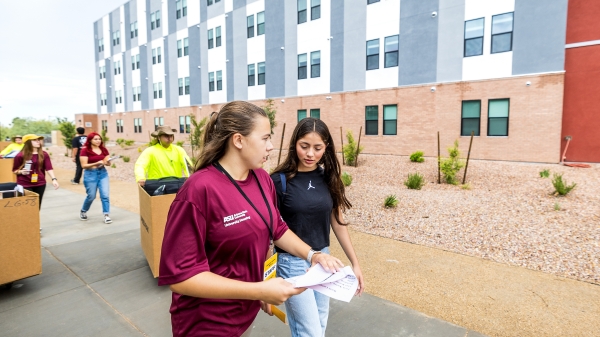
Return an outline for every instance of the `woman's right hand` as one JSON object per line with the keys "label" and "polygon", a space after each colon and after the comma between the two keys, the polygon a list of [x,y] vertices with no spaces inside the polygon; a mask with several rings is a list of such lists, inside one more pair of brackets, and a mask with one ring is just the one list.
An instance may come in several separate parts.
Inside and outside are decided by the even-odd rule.
{"label": "woman's right hand", "polygon": [[104,163],[101,161],[100,161],[96,163],[96,165],[99,169],[100,168],[104,166]]}
{"label": "woman's right hand", "polygon": [[259,300],[269,304],[279,305],[286,301],[289,297],[300,294],[306,290],[306,288],[296,288],[290,283],[284,280],[283,278],[279,277],[265,281],[259,283],[260,288],[259,291]]}

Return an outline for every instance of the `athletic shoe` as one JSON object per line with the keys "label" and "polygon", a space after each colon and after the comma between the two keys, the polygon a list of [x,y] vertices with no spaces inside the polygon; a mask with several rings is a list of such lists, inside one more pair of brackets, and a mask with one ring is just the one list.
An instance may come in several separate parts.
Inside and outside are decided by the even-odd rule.
{"label": "athletic shoe", "polygon": [[75,182],[72,178],[70,181],[72,185],[79,185],[79,183]]}
{"label": "athletic shoe", "polygon": [[107,213],[106,215],[105,213],[104,218],[104,223],[107,224],[112,223],[112,221]]}
{"label": "athletic shoe", "polygon": [[81,211],[80,214],[80,220],[85,221],[89,220],[88,219],[86,212]]}

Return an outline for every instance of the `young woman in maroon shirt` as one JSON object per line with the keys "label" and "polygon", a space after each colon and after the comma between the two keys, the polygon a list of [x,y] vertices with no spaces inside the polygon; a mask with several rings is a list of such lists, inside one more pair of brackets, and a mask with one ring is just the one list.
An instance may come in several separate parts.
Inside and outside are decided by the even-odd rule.
{"label": "young woman in maroon shirt", "polygon": [[291,254],[306,259],[310,257],[312,264],[319,263],[327,270],[337,271],[343,266],[341,261],[327,254],[316,254],[288,228],[277,210],[276,191],[268,173],[261,168],[272,150],[270,122],[263,109],[247,102],[234,101],[225,105],[218,114],[214,113],[206,127],[203,150],[197,162],[196,171],[181,188],[170,208],[164,235],[161,257],[159,285],[169,285],[172,292],[171,317],[173,336],[249,336],[251,325],[261,307],[269,314],[271,310],[269,304],[280,304],[290,297],[304,291],[279,278],[263,281],[263,264],[270,255],[273,243]]}

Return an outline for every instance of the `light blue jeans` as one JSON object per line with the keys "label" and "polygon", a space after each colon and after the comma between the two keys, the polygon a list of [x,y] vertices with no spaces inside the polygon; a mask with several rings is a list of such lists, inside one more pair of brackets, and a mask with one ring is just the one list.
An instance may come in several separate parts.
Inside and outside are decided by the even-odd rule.
{"label": "light blue jeans", "polygon": [[[311,289],[308,289],[302,293],[291,297],[285,303],[286,310],[292,337],[321,337],[325,336],[329,310],[329,297],[322,294]],[[306,260],[294,256],[286,253],[279,253],[278,257],[277,272],[277,277],[287,278],[305,274],[310,265]],[[329,254],[329,247],[320,250],[324,253]]]}
{"label": "light blue jeans", "polygon": [[91,169],[86,169],[84,175],[84,185],[86,189],[87,196],[83,204],[81,211],[86,212],[89,210],[96,196],[97,191],[99,190],[100,197],[102,204],[102,209],[104,214],[109,214],[110,210],[109,193],[109,177],[106,168],[102,167],[103,168]]}

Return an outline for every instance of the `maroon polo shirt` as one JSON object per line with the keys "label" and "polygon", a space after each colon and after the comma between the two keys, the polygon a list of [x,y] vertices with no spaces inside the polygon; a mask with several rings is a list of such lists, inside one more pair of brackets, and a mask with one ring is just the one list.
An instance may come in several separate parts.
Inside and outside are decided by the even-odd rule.
{"label": "maroon polo shirt", "polygon": [[[259,282],[263,280],[263,268],[269,244],[269,231],[261,218],[226,176],[212,165],[193,174],[185,183],[178,193],[170,208],[166,225],[161,254],[159,285],[167,285],[179,283],[197,274],[208,271],[227,278],[247,282]],[[174,336],[239,336],[246,331],[255,318],[260,308],[260,301],[198,298],[173,293],[170,311]],[[276,206],[276,191],[269,175],[264,170],[260,169],[255,172],[267,198],[273,216],[274,240],[278,240],[288,229]],[[238,181],[239,185],[267,221],[269,221],[269,214],[255,177],[250,173],[245,181]]]}
{"label": "maroon polo shirt", "polygon": [[[32,161],[31,170],[28,175],[17,175],[17,183],[25,188],[30,187],[46,186],[46,180],[45,175],[46,171],[53,170],[53,169],[49,155],[43,150],[43,163],[40,169],[38,158],[38,154],[33,154],[31,159]],[[13,172],[20,168],[24,161],[23,152],[20,152],[15,156],[13,164]],[[37,182],[31,182],[32,174],[38,174],[38,178]]]}

